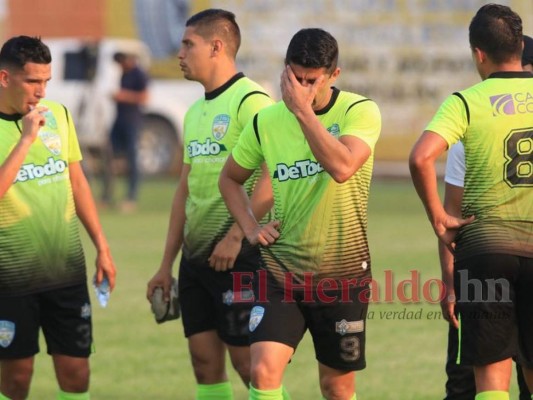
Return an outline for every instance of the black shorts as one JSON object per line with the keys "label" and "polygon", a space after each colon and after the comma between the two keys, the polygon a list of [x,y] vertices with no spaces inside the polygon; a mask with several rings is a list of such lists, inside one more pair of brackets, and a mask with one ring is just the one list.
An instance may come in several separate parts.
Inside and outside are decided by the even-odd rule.
{"label": "black shorts", "polygon": [[518,359],[522,365],[533,367],[533,289],[533,259],[505,254],[484,254],[456,262],[454,275],[458,314],[460,319],[459,348],[458,362],[465,365],[486,365],[512,357]]}
{"label": "black shorts", "polygon": [[60,354],[75,357],[88,357],[92,350],[92,325],[90,300],[86,283],[75,286],[51,290],[45,292],[16,297],[8,297],[0,298],[0,359],[17,359],[30,357],[39,352],[39,329],[42,328],[47,345],[47,354]]}
{"label": "black shorts", "polygon": [[[316,358],[319,362],[331,368],[344,371],[354,371],[364,369],[366,365],[365,356],[366,318],[368,306],[368,301],[365,296],[369,291],[368,286],[351,287],[345,291],[341,290],[327,290],[318,294],[317,290],[312,290],[306,294],[301,290],[295,290],[288,294],[280,284],[273,280],[268,280],[266,287],[266,295],[267,301],[256,302],[251,312],[249,328],[251,343],[263,341],[272,341],[285,344],[295,349],[308,328],[313,338]],[[263,292],[265,287],[258,277],[255,282],[255,294],[257,299],[266,298]]]}
{"label": "black shorts", "polygon": [[[184,330],[186,337],[199,333],[212,330],[216,330],[221,340],[227,344],[235,346],[249,346],[248,329],[248,323],[253,297],[251,286],[254,274],[260,263],[260,257],[258,256],[237,259],[233,269],[228,271],[216,271],[207,264],[191,264],[185,257],[181,257],[178,282],[180,305]],[[234,290],[234,280],[238,277],[246,287],[250,285],[250,289]]]}

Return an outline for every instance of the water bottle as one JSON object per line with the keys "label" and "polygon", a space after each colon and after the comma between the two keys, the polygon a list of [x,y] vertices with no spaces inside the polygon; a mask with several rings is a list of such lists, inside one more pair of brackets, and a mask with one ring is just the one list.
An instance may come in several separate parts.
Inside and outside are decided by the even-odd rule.
{"label": "water bottle", "polygon": [[102,281],[98,286],[96,283],[96,275],[93,279],[93,284],[95,291],[97,299],[101,307],[106,307],[108,303],[110,295],[110,288],[108,279],[106,275],[104,275],[104,277]]}

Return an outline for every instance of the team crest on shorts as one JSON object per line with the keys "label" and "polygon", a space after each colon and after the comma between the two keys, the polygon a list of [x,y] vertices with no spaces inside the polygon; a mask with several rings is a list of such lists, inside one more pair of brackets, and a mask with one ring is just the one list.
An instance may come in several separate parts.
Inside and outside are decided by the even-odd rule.
{"label": "team crest on shorts", "polygon": [[230,116],[226,114],[219,114],[214,118],[212,128],[212,133],[214,138],[218,141],[222,139],[226,134],[229,126],[230,120]]}
{"label": "team crest on shorts", "polygon": [[57,133],[49,131],[45,131],[41,130],[39,133],[40,138],[43,143],[52,154],[56,156],[60,155],[61,151],[61,141],[60,137]]}
{"label": "team crest on shorts", "polygon": [[90,304],[86,303],[81,307],[81,311],[80,314],[81,318],[88,319],[91,317],[91,308]]}
{"label": "team crest on shorts", "polygon": [[4,320],[0,321],[0,344],[3,348],[7,348],[12,342],[15,335],[15,325],[14,323],[10,321],[9,321]]}
{"label": "team crest on shorts", "polygon": [[261,321],[264,315],[265,310],[264,307],[258,306],[254,306],[251,311],[250,315],[249,324],[249,328],[250,332],[253,332],[257,327]]}
{"label": "team crest on shorts", "polygon": [[228,305],[228,306],[232,304],[234,299],[234,294],[232,290],[231,289],[223,293],[222,294],[222,298],[223,304]]}

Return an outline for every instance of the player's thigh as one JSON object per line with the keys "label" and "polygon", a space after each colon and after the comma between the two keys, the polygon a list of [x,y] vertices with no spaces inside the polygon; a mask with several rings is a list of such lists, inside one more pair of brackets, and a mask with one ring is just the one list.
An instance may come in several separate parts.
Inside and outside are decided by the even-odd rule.
{"label": "player's thigh", "polygon": [[198,266],[192,264],[182,256],[180,265],[178,281],[178,288],[180,301],[181,317],[186,338],[202,332],[216,330],[216,307],[214,302],[214,298],[207,286],[207,280],[210,279],[210,273],[203,277],[201,271],[197,270]]}
{"label": "player's thigh", "polygon": [[88,357],[92,350],[92,319],[90,299],[86,282],[78,285],[52,290],[40,294],[41,314],[41,324],[46,341],[49,354],[59,354],[74,357]]}
{"label": "player's thigh", "polygon": [[266,294],[262,293],[264,289],[260,283],[256,281],[255,293],[257,301],[255,302],[250,314],[249,322],[250,340],[251,344],[259,342],[275,342],[283,344],[295,349],[301,340],[307,328],[305,320],[296,298],[286,301],[285,296],[285,290],[281,285],[271,281],[266,285]]}
{"label": "player's thigh", "polygon": [[39,352],[39,348],[40,312],[39,303],[37,295],[25,295],[27,296],[8,297],[0,298],[0,360],[7,360],[27,358]]}
{"label": "player's thigh", "polygon": [[365,368],[366,317],[368,308],[368,302],[364,293],[368,292],[368,287],[353,287],[327,292],[328,298],[335,300],[327,303],[321,302],[319,298],[315,303],[305,305],[305,317],[313,339],[317,360],[328,367],[342,371],[353,371]]}
{"label": "player's thigh", "polygon": [[518,346],[517,339],[518,333],[515,310],[515,284],[519,269],[519,257],[502,254],[484,254],[456,262],[454,275],[457,300],[456,308],[460,319],[461,328],[460,333],[460,353],[458,358],[461,364],[470,365],[484,365],[500,361],[516,355]]}

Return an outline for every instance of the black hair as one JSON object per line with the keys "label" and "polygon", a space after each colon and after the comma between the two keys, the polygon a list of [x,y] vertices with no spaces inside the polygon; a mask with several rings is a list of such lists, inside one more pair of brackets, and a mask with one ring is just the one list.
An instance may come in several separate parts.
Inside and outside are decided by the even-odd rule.
{"label": "black hair", "polygon": [[229,51],[230,55],[235,57],[240,47],[241,41],[241,36],[240,29],[237,23],[236,24],[235,14],[229,11],[220,9],[206,9],[190,17],[186,22],[186,27],[192,26],[192,27],[196,28],[196,33],[205,39],[208,40],[216,36],[223,40]]}
{"label": "black hair", "polygon": [[0,50],[0,68],[7,68],[23,69],[27,63],[46,64],[51,64],[52,58],[48,46],[43,43],[39,37],[17,36],[6,41]]}
{"label": "black hair", "polygon": [[331,74],[337,66],[339,50],[336,39],[329,33],[319,28],[307,28],[299,30],[292,38],[287,49],[285,60],[286,65],[291,63],[299,65],[306,68],[325,68]]}
{"label": "black hair", "polygon": [[522,51],[523,32],[522,31],[522,21],[519,15],[506,6],[497,4],[488,4],[481,7],[471,21],[469,29],[469,37],[470,45],[472,49],[478,48],[486,53],[493,63],[500,64],[513,59],[520,59]]}

